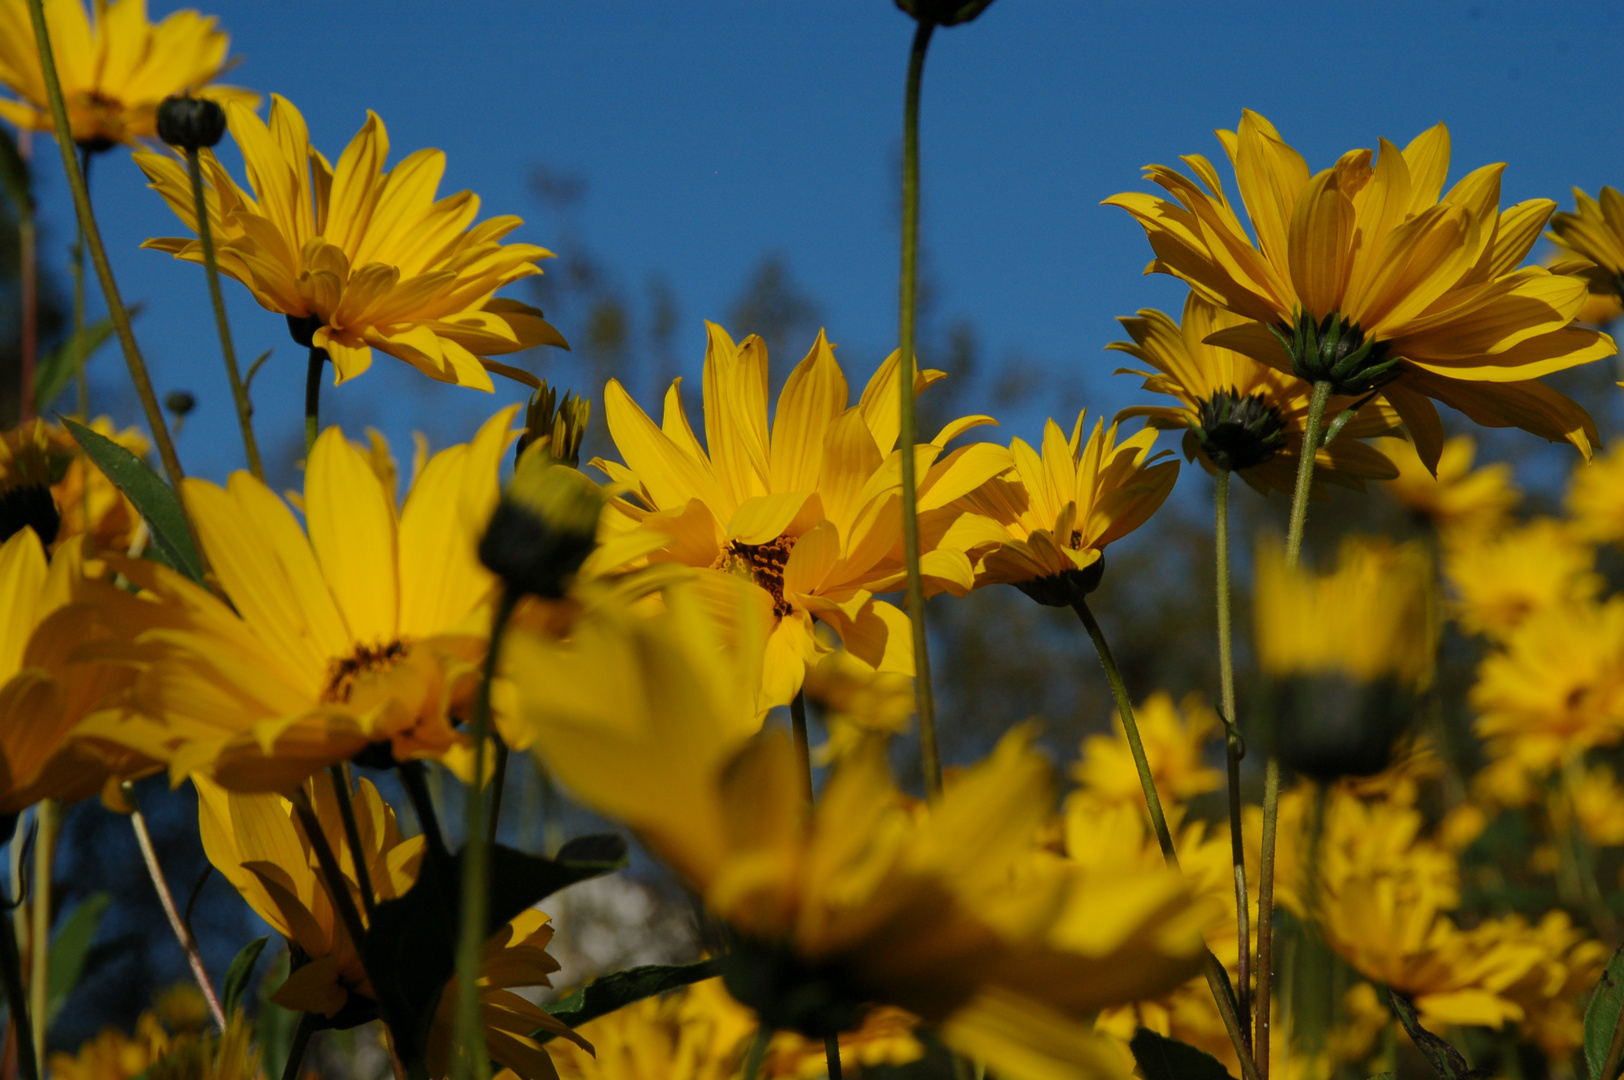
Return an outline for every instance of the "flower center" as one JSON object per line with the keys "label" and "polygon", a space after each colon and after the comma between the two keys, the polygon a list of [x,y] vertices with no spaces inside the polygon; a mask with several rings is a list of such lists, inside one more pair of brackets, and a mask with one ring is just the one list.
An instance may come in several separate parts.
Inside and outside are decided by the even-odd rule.
{"label": "flower center", "polygon": [[320,699],[325,703],[347,703],[357,680],[363,676],[385,672],[409,653],[410,645],[401,639],[374,646],[358,645],[350,655],[329,661],[327,684]]}
{"label": "flower center", "polygon": [[1197,425],[1192,427],[1204,456],[1218,469],[1235,471],[1250,468],[1265,462],[1286,446],[1284,424],[1280,413],[1261,392],[1242,397],[1235,389],[1216,392],[1199,405]]}
{"label": "flower center", "polygon": [[790,615],[795,608],[784,598],[784,569],[795,539],[785,535],[763,544],[755,545],[732,541],[724,546],[712,568],[746,575],[772,596],[774,613],[781,618]]}
{"label": "flower center", "polygon": [[1359,397],[1394,379],[1401,357],[1388,357],[1390,342],[1368,340],[1357,323],[1346,320],[1337,312],[1332,312],[1317,322],[1308,311],[1299,311],[1294,327],[1281,323],[1270,328],[1291,357],[1294,374],[1308,382],[1330,382],[1334,394]]}

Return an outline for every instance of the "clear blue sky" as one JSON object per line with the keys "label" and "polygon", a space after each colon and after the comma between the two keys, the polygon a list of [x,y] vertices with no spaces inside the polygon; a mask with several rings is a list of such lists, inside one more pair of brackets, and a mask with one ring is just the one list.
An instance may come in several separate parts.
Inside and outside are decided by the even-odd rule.
{"label": "clear blue sky", "polygon": [[[231,81],[290,97],[306,114],[315,142],[334,158],[372,108],[387,122],[396,159],[424,145],[448,152],[445,193],[469,186],[481,194],[486,212],[526,216],[518,236],[556,249],[561,226],[527,190],[527,171],[539,161],[589,177],[591,193],[575,215],[576,232],[632,287],[657,271],[674,283],[683,311],[682,358],[697,376],[706,317],[720,319],[764,249],[783,250],[861,382],[894,341],[896,312],[895,176],[909,20],[884,0],[801,3],[267,3],[219,0],[203,9],[219,15],[243,61]],[[1401,143],[1441,119],[1451,126],[1455,176],[1486,162],[1509,161],[1502,204],[1542,194],[1569,204],[1569,185],[1624,184],[1624,113],[1616,105],[1624,5],[1477,2],[1241,5],[1000,0],[975,24],[939,33],[929,59],[924,97],[925,236],[947,313],[974,318],[991,357],[1016,351],[1087,371],[1090,409],[1111,411],[1138,398],[1133,381],[1110,378],[1117,316],[1147,305],[1176,310],[1182,291],[1170,279],[1139,276],[1150,254],[1139,227],[1100,199],[1140,185],[1139,166],[1194,152],[1222,158],[1211,129],[1234,126],[1244,106],[1267,114],[1316,169],[1382,135]],[[143,238],[180,231],[121,150],[97,162],[94,196],[126,297],[148,305],[138,327],[160,388],[189,387],[203,400],[181,440],[190,471],[217,479],[242,462],[199,269],[136,247]],[[353,428],[377,422],[402,451],[414,425],[464,435],[499,402],[469,389],[416,393],[423,377],[383,356],[368,375],[325,396],[324,414]],[[255,388],[262,441],[287,445],[296,434],[304,364],[281,324],[231,282],[226,283],[240,355],[277,350]],[[53,154],[39,155],[50,261],[63,264],[71,211]],[[95,361],[102,381],[122,374],[115,347]],[[1042,417],[1016,416],[1008,427],[1030,436]],[[149,0],[157,17],[173,5]]]}

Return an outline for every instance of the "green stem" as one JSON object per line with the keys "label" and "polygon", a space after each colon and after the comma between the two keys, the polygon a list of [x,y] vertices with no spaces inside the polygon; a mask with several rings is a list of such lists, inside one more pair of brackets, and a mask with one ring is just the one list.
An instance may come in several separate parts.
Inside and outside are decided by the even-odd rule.
{"label": "green stem", "polygon": [[930,20],[918,21],[910,55],[905,102],[899,357],[900,413],[899,444],[902,478],[902,512],[907,583],[906,596],[912,631],[915,671],[916,709],[920,723],[922,767],[927,791],[933,799],[940,796],[942,788],[940,758],[934,714],[920,557],[920,546],[917,508],[915,386],[915,341],[919,199],[919,109],[924,59],[935,26]]}
{"label": "green stem", "polygon": [[250,471],[257,479],[264,480],[264,472],[251,421],[252,410],[248,395],[240,374],[220,283],[211,223],[208,214],[198,149],[188,147],[186,156],[198,222],[198,232],[203,251],[209,289],[223,355],[241,430]]}
{"label": "green stem", "polygon": [[1273,968],[1273,936],[1274,880],[1278,810],[1281,779],[1278,759],[1271,754],[1266,763],[1262,827],[1257,936],[1257,946],[1254,1045],[1256,1063],[1261,1080],[1268,1080],[1271,1017],[1270,1010]]}
{"label": "green stem", "polygon": [[802,787],[802,794],[805,802],[809,807],[813,800],[813,778],[804,690],[796,693],[790,705],[792,725],[792,735]]}
{"label": "green stem", "polygon": [[750,1044],[742,1073],[744,1080],[758,1080],[767,1049],[774,1032],[769,1028],[763,1026],[758,1029]]}
{"label": "green stem", "polygon": [[25,199],[18,209],[18,231],[20,295],[20,348],[21,376],[19,410],[19,420],[26,423],[35,416],[35,382],[38,348],[38,298],[37,229],[31,200]]}
{"label": "green stem", "polygon": [[407,761],[397,764],[396,769],[419,821],[425,840],[429,857],[444,867],[449,865],[450,857],[439,822],[435,807],[424,776],[426,766],[420,761]]}
{"label": "green stem", "polygon": [[838,1036],[834,1034],[825,1035],[826,1064],[828,1080],[842,1080],[842,1069]]}
{"label": "green stem", "polygon": [[[120,297],[102,239],[94,218],[84,175],[74,154],[71,129],[43,9],[43,0],[27,0],[58,142],[76,210],[102,290],[134,384],[171,486],[179,493],[184,475],[144,361],[133,333],[130,317]],[[203,550],[183,501],[183,512],[198,550]]]}
{"label": "green stem", "polygon": [[4,987],[6,998],[12,1014],[12,1023],[18,1047],[19,1071],[23,1080],[39,1080],[38,1062],[27,998],[24,991],[20,956],[12,921],[6,918],[4,927],[0,929],[0,981]]}
{"label": "green stem", "polygon": [[355,814],[352,802],[349,779],[342,764],[329,765],[329,772],[333,785],[347,842],[349,846],[357,884],[369,926],[373,920],[375,913],[375,900]]}
{"label": "green stem", "polygon": [[[226,1021],[222,1007],[202,960],[195,940],[186,927],[166,882],[142,812],[136,807],[129,816],[145,865],[172,930],[186,955],[193,975],[220,1030],[225,1031]],[[134,806],[134,789],[127,782],[123,788],[127,797]]]}
{"label": "green stem", "polygon": [[291,802],[314,852],[335,908],[364,965],[366,928],[343,873],[304,787],[301,783],[290,795]]}
{"label": "green stem", "polygon": [[318,434],[319,406],[323,366],[328,357],[325,350],[312,345],[309,350],[305,396],[304,426],[306,456],[311,453]]}
{"label": "green stem", "polygon": [[[85,233],[82,224],[77,221],[74,243],[70,251],[70,272],[73,290],[71,341],[76,352],[83,347],[83,337],[87,314],[85,288]],[[74,378],[75,392],[75,409],[82,422],[89,423],[88,357],[79,354]],[[78,159],[88,193],[88,177],[91,155],[88,147],[80,147]]]}
{"label": "green stem", "polygon": [[519,597],[513,590],[504,590],[495,612],[469,736],[473,744],[472,781],[466,786],[465,819],[466,838],[462,854],[462,880],[459,936],[456,955],[456,1001],[454,1045],[458,1048],[452,1071],[453,1080],[488,1080],[489,1061],[485,1046],[478,987],[480,956],[488,932],[489,846],[487,839],[483,787],[486,741],[490,718],[491,687],[498,665],[502,638]]}
{"label": "green stem", "polygon": [[29,957],[30,972],[28,985],[34,1045],[38,1047],[46,1046],[47,1006],[52,905],[53,863],[60,816],[60,804],[53,799],[44,799],[36,807],[37,830],[34,848],[33,894],[30,904],[31,925]]}
{"label": "green stem", "polygon": [[1299,561],[1317,451],[1325,414],[1332,388],[1330,382],[1322,380],[1314,383],[1309,408],[1304,425],[1303,445],[1293,495],[1288,530],[1286,560],[1288,566],[1295,567]]}
{"label": "green stem", "polygon": [[1215,482],[1215,513],[1216,597],[1222,709],[1226,732],[1226,756],[1232,867],[1237,908],[1236,923],[1238,950],[1236,995],[1239,1026],[1250,1048],[1251,946],[1243,829],[1240,767],[1243,749],[1239,735],[1234,680],[1232,636],[1228,506],[1231,471],[1222,468],[1217,474]]}
{"label": "green stem", "polygon": [[302,1063],[310,1039],[316,1028],[316,1023],[319,1018],[318,1014],[305,1012],[301,1014],[293,1036],[288,1058],[282,1073],[282,1080],[299,1080]]}
{"label": "green stem", "polygon": [[495,754],[491,792],[489,816],[487,827],[487,843],[492,844],[496,842],[502,802],[505,790],[506,773],[510,754],[503,740],[493,731],[492,737]]}

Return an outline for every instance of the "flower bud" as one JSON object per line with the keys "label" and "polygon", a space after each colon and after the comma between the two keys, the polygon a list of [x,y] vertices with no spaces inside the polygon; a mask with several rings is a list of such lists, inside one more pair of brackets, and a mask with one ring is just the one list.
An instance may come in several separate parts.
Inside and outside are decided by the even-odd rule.
{"label": "flower bud", "polygon": [[1191,426],[1203,454],[1215,468],[1239,471],[1264,463],[1285,447],[1287,442],[1280,413],[1261,392],[1242,397],[1232,390],[1222,390],[1215,393],[1199,405],[1198,423]]}
{"label": "flower bud", "polygon": [[225,112],[219,104],[212,100],[187,96],[170,96],[161,103],[157,116],[157,133],[164,142],[188,151],[215,146],[222,138],[227,126]]}
{"label": "flower bud", "polygon": [[560,404],[556,391],[544,381],[533,394],[526,411],[525,428],[518,441],[517,457],[521,458],[532,444],[541,444],[552,461],[574,468],[578,467],[580,449],[591,412],[591,402],[566,391]]}
{"label": "flower bud", "polygon": [[940,26],[952,26],[973,21],[991,4],[993,0],[895,0],[897,7],[920,22],[930,22]]}
{"label": "flower bud", "polygon": [[176,390],[168,393],[164,399],[164,407],[178,418],[185,418],[196,407],[196,398],[191,392],[184,390]]}
{"label": "flower bud", "polygon": [[513,479],[493,515],[477,551],[483,564],[503,579],[512,592],[561,600],[570,580],[596,545],[597,524],[605,501],[602,489],[578,471],[554,461],[538,440],[520,458]]}

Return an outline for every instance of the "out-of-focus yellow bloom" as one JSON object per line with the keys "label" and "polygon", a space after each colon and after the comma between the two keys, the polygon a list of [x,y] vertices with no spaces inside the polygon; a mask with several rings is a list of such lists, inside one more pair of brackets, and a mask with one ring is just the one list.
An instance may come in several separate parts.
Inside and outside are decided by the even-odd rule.
{"label": "out-of-focus yellow bloom", "polygon": [[[96,468],[88,462],[65,427],[38,420],[0,434],[0,532],[7,533],[26,519],[52,550],[76,536],[85,534],[88,511],[90,551],[124,551],[131,546],[140,518],[126,497]],[[150,449],[146,437],[133,427],[119,432],[105,415],[89,422],[88,427],[141,457]]]}
{"label": "out-of-focus yellow bloom", "polygon": [[1043,604],[1071,604],[1099,583],[1104,548],[1146,523],[1170,493],[1178,476],[1179,464],[1151,454],[1157,433],[1149,427],[1117,443],[1117,425],[1098,420],[1086,443],[1083,438],[1086,412],[1080,412],[1069,439],[1053,419],[1047,421],[1040,454],[1019,437],[1011,441],[1014,470],[969,494],[960,502],[984,520],[982,526],[965,529],[963,534],[981,555],[977,563],[975,585],[1013,584]]}
{"label": "out-of-focus yellow bloom", "polygon": [[[1222,729],[1218,715],[1195,694],[1187,696],[1180,710],[1167,692],[1157,692],[1135,707],[1135,715],[1156,788],[1164,800],[1181,802],[1223,786],[1223,773],[1204,764],[1205,744]],[[1091,799],[1103,803],[1126,803],[1141,807],[1145,796],[1120,717],[1115,718],[1113,735],[1089,735],[1082,742],[1082,757],[1072,768],[1072,777],[1084,788]]]}
{"label": "out-of-focus yellow bloom", "polygon": [[[274,94],[269,126],[247,107],[233,102],[227,108],[230,131],[245,160],[253,196],[239,187],[208,148],[201,151],[210,223],[220,271],[246,285],[263,307],[287,316],[297,342],[324,349],[333,362],[336,383],[355,377],[369,368],[374,347],[408,363],[435,380],[492,391],[491,371],[536,387],[534,375],[488,358],[541,345],[568,346],[539,310],[515,300],[494,297],[496,290],[541,271],[536,262],[552,255],[536,245],[500,242],[523,222],[510,215],[475,224],[480,201],[471,191],[434,199],[446,162],[441,150],[419,150],[386,171],[389,143],[384,124],[373,112],[334,166],[310,145],[305,120],[291,103]],[[185,165],[174,157],[147,152],[134,159],[186,227],[197,231],[195,203]],[[204,260],[200,240],[164,237],[143,244],[199,264]]]}
{"label": "out-of-focus yellow bloom", "polygon": [[[227,59],[229,36],[216,28],[217,20],[190,9],[175,11],[155,26],[148,20],[146,0],[113,0],[112,4],[95,3],[93,23],[80,0],[52,0],[43,6],[74,142],[101,148],[156,136],[156,110],[166,97],[184,93],[254,109],[260,101],[258,94],[212,82],[231,66]],[[0,99],[0,116],[20,128],[52,132],[53,123],[35,37],[26,0],[5,0],[0,3],[0,83],[17,95],[17,100]]]}
{"label": "out-of-focus yellow bloom", "polygon": [[[767,354],[761,339],[752,335],[736,345],[721,327],[707,323],[709,337],[704,369],[704,425],[707,447],[701,447],[682,408],[679,379],[666,395],[663,424],[657,426],[615,379],[605,389],[605,412],[610,432],[625,463],[592,461],[635,497],[614,502],[625,526],[667,534],[671,544],[656,557],[696,567],[703,577],[740,575],[758,586],[756,602],[772,613],[763,694],[767,706],[787,704],[800,686],[806,669],[825,650],[814,635],[814,619],[832,627],[848,651],[873,667],[912,675],[913,662],[907,617],[873,594],[901,588],[904,579],[900,493],[898,354],[894,354],[874,373],[856,406],[848,407],[848,384],[823,333],[784,384],[769,436]],[[929,443],[916,446],[921,524],[926,543],[921,564],[928,594],[947,590],[962,595],[971,588],[972,570],[963,551],[935,541],[959,514],[947,505],[1009,467],[1009,454],[995,444],[973,444],[941,456],[949,440],[992,419],[975,415],[952,421]],[[943,374],[923,370],[915,384],[916,395]]]}
{"label": "out-of-focus yellow bloom", "polygon": [[[948,1044],[1006,1076],[1035,1078],[1113,1073],[1116,1059],[1084,1020],[1104,1005],[1156,995],[1195,972],[1206,915],[1174,873],[1162,868],[1098,876],[1039,850],[1035,842],[1050,813],[1052,790],[1046,765],[1023,728],[1006,737],[987,761],[960,774],[937,805],[925,809],[900,796],[889,778],[879,745],[852,755],[835,770],[810,816],[803,808],[792,747],[780,731],[751,741],[757,722],[748,683],[686,597],[673,590],[666,615],[638,620],[604,606],[586,614],[566,643],[518,635],[505,651],[509,677],[521,683],[538,751],[554,775],[587,805],[626,822],[691,883],[736,935],[729,986],[776,1027],[827,1030],[855,1027],[863,1003],[895,1004],[937,1027]],[[795,1011],[776,971],[795,984],[794,971],[844,991],[814,1016]],[[590,681],[569,677],[585,669],[600,674]]]}
{"label": "out-of-focus yellow bloom", "polygon": [[1165,166],[1147,166],[1145,176],[1172,194],[1173,200],[1131,192],[1105,200],[1129,211],[1145,229],[1156,257],[1147,269],[1179,276],[1203,299],[1255,321],[1220,333],[1213,341],[1273,364],[1285,357],[1277,334],[1309,345],[1292,359],[1299,377],[1331,379],[1343,393],[1377,388],[1404,420],[1424,463],[1435,467],[1444,441],[1434,398],[1487,426],[1516,426],[1550,439],[1570,441],[1587,455],[1598,440],[1594,422],[1577,403],[1536,381],[1543,376],[1616,353],[1610,337],[1571,325],[1586,299],[1585,281],[1534,267],[1519,269],[1556,204],[1535,199],[1498,211],[1502,165],[1485,166],[1467,175],[1440,198],[1449,163],[1450,141],[1443,124],[1422,133],[1403,150],[1382,139],[1379,154],[1355,149],[1316,175],[1264,117],[1247,110],[1236,130],[1216,133],[1231,161],[1256,240],[1248,234],[1210,162],[1197,154],[1184,157],[1200,184]]}
{"label": "out-of-focus yellow bloom", "polygon": [[1503,640],[1533,615],[1554,606],[1582,603],[1595,597],[1603,582],[1594,571],[1595,552],[1562,522],[1542,518],[1495,535],[1467,538],[1447,550],[1443,569],[1457,597],[1452,609],[1463,630]]}
{"label": "out-of-focus yellow bloom", "polygon": [[[1246,322],[1242,317],[1213,305],[1193,292],[1187,297],[1180,324],[1158,310],[1143,309],[1133,318],[1118,318],[1133,340],[1108,345],[1153,366],[1156,373],[1121,368],[1117,373],[1143,375],[1145,390],[1177,397],[1181,406],[1137,406],[1119,412],[1116,421],[1142,415],[1153,428],[1184,431],[1183,450],[1187,460],[1199,460],[1207,470],[1232,469],[1258,491],[1292,492],[1301,452],[1311,386],[1288,372],[1289,358],[1271,367],[1236,351],[1207,343],[1208,335]],[[1384,405],[1372,403],[1361,410],[1332,443],[1317,450],[1315,479],[1363,491],[1367,479],[1386,479],[1395,475],[1393,464],[1359,439],[1395,430],[1397,418]],[[1334,398],[1327,411],[1332,418],[1358,402],[1354,398]]]}
{"label": "out-of-focus yellow bloom", "polygon": [[108,587],[100,602],[129,609],[134,654],[144,668],[127,710],[94,726],[95,735],[166,761],[175,784],[196,771],[239,791],[285,791],[316,771],[380,742],[396,760],[433,756],[460,770],[468,760],[464,737],[452,725],[452,714],[471,698],[488,632],[495,579],[475,557],[478,536],[497,502],[497,472],[517,406],[510,406],[485,424],[471,442],[437,453],[419,470],[403,506],[396,509],[394,471],[386,453],[368,455],[330,427],[317,441],[310,456],[302,505],[309,534],[267,486],[241,471],[225,487],[188,479],[183,491],[211,565],[235,611],[192,582],[153,564],[122,560],[117,567],[160,602],[132,604]]}
{"label": "out-of-focus yellow bloom", "polygon": [[1481,664],[1468,700],[1477,716],[1475,732],[1488,742],[1490,756],[1515,758],[1523,768],[1539,775],[1594,746],[1614,746],[1624,734],[1624,597],[1598,602],[1555,605],[1531,616],[1507,638],[1504,650],[1489,654]]}
{"label": "out-of-focus yellow bloom", "polygon": [[1564,791],[1574,820],[1589,843],[1599,847],[1624,845],[1624,788],[1620,787],[1612,768],[1604,765],[1577,771],[1576,775],[1565,780]]}
{"label": "out-of-focus yellow bloom", "polygon": [[1391,459],[1399,474],[1386,484],[1386,490],[1408,509],[1429,520],[1447,542],[1459,536],[1471,537],[1497,529],[1521,498],[1512,481],[1511,465],[1497,462],[1474,470],[1475,442],[1471,436],[1463,435],[1451,438],[1443,445],[1434,475],[1421,460],[1412,442],[1396,438],[1382,438],[1373,445]]}
{"label": "out-of-focus yellow bloom", "polygon": [[171,1044],[170,1036],[152,1012],[145,1012],[138,1018],[134,1035],[127,1035],[118,1028],[108,1027],[98,1035],[85,1041],[73,1054],[59,1051],[51,1054],[49,1060],[50,1075],[61,1080],[131,1080],[146,1073],[150,1067],[165,1057]]}
{"label": "out-of-focus yellow bloom", "polygon": [[814,752],[817,763],[826,765],[839,760],[872,738],[885,738],[904,733],[915,710],[915,696],[912,678],[892,672],[878,671],[838,648],[826,655],[807,671],[804,688],[807,700],[818,706],[828,735],[827,741]]}
{"label": "out-of-focus yellow bloom", "polygon": [[1542,951],[1541,958],[1524,977],[1507,989],[1506,996],[1520,1004],[1525,1014],[1520,1025],[1522,1033],[1539,1047],[1551,1061],[1569,1060],[1584,1043],[1583,1008],[1597,985],[1609,958],[1608,948],[1573,925],[1570,916],[1564,911],[1549,911],[1532,927],[1518,915],[1487,922],[1489,935],[1497,933],[1524,946],[1532,943]]}
{"label": "out-of-focus yellow bloom", "polygon": [[240,1011],[228,1019],[225,1031],[201,1031],[180,1036],[172,1040],[166,1054],[152,1065],[146,1074],[152,1080],[260,1080],[260,1050],[252,1043],[252,1026]]}
{"label": "out-of-focus yellow bloom", "polygon": [[1615,449],[1583,466],[1575,468],[1570,477],[1565,503],[1574,531],[1583,538],[1598,543],[1616,543],[1624,541],[1624,447]]}
{"label": "out-of-focus yellow bloom", "polygon": [[1557,245],[1557,255],[1549,262],[1552,273],[1575,275],[1584,280],[1588,289],[1587,302],[1577,317],[1590,325],[1604,325],[1620,315],[1624,291],[1624,198],[1617,189],[1603,186],[1599,199],[1593,199],[1577,187],[1573,188],[1576,204],[1575,212],[1556,212],[1551,219],[1551,229],[1545,236]]}
{"label": "out-of-focus yellow bloom", "polygon": [[1422,547],[1354,537],[1343,542],[1336,570],[1325,575],[1286,566],[1282,549],[1277,544],[1262,544],[1258,555],[1254,596],[1254,635],[1260,666],[1270,676],[1338,674],[1363,684],[1390,677],[1412,687],[1424,687],[1432,676],[1435,628],[1429,625],[1426,600],[1428,564]]}

